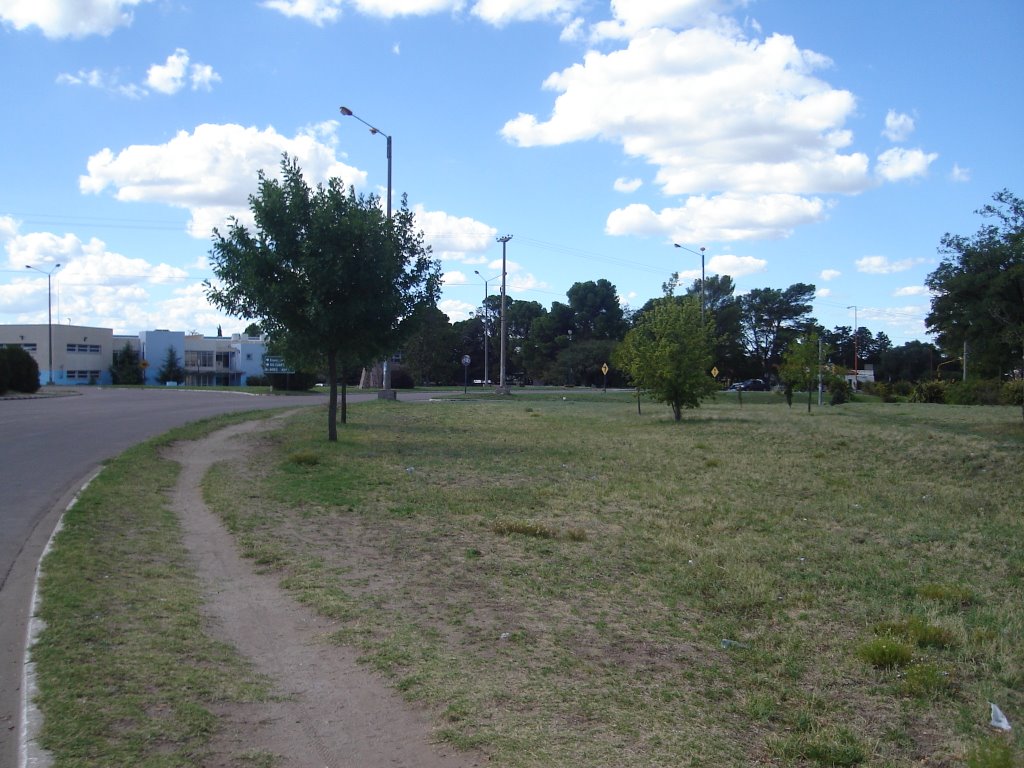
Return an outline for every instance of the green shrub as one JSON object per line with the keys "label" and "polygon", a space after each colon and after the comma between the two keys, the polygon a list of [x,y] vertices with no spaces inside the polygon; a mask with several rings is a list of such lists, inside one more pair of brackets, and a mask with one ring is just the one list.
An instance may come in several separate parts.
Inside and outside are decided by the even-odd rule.
{"label": "green shrub", "polygon": [[945,386],[945,402],[949,404],[962,405],[997,405],[1001,402],[1003,385],[999,380],[972,379],[965,382],[961,381],[950,381]]}
{"label": "green shrub", "polygon": [[835,378],[829,382],[828,387],[830,394],[830,405],[839,405],[847,402],[852,399],[852,393],[850,385],[845,379]]}
{"label": "green shrub", "polygon": [[940,381],[924,381],[917,384],[909,396],[910,402],[919,403],[933,403],[940,404],[945,403],[945,385]]}
{"label": "green shrub", "polygon": [[18,392],[33,393],[39,390],[39,368],[34,358],[20,346],[5,346],[0,348],[0,394],[10,390]]}
{"label": "green shrub", "polygon": [[1024,405],[1024,379],[1018,379],[1014,380],[1003,382],[1000,400],[1001,404],[1021,406]]}
{"label": "green shrub", "polygon": [[246,377],[246,386],[253,387],[266,387],[271,385],[269,377],[264,375],[255,375]]}

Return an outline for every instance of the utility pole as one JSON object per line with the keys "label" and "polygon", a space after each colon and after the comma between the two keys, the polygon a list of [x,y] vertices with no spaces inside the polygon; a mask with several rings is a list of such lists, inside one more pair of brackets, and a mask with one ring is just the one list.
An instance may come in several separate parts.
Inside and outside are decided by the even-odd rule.
{"label": "utility pole", "polygon": [[506,250],[507,242],[513,238],[511,234],[496,238],[502,245],[502,267],[500,331],[501,335],[500,344],[500,367],[499,390],[500,394],[509,394],[506,379],[507,335],[506,290]]}
{"label": "utility pole", "polygon": [[859,377],[858,343],[858,328],[857,313],[858,307],[855,305],[851,305],[846,307],[849,309],[853,309],[855,314],[855,321],[853,333],[854,349],[854,384],[853,388],[855,391],[858,389]]}

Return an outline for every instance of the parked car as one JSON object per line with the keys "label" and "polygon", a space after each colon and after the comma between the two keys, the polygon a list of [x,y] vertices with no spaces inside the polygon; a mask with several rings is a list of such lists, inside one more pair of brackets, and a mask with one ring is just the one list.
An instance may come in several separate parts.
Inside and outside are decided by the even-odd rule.
{"label": "parked car", "polygon": [[736,391],[767,391],[768,387],[764,381],[760,379],[750,379],[748,380],[733,383],[729,388],[729,390]]}

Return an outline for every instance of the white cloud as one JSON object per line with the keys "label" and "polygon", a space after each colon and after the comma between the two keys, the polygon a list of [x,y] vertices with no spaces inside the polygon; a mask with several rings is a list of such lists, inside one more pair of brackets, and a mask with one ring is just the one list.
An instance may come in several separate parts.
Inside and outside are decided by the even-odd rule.
{"label": "white cloud", "polygon": [[108,73],[98,69],[80,70],[76,73],[60,73],[56,79],[57,84],[75,87],[82,86],[94,88],[134,99],[138,99],[148,95],[146,89],[134,83],[121,84],[117,73]]}
{"label": "white cloud", "polygon": [[176,93],[184,86],[187,78],[189,79],[193,90],[211,90],[212,83],[220,81],[220,77],[210,65],[200,64],[190,64],[190,58],[187,50],[178,47],[174,53],[168,56],[164,64],[155,64],[149,67],[147,74],[146,85],[159,92],[169,95]]}
{"label": "white cloud", "polygon": [[918,285],[904,287],[897,290],[892,295],[898,297],[909,296],[919,296],[928,295],[929,291],[927,287]]}
{"label": "white cloud", "polygon": [[162,145],[133,145],[116,152],[106,148],[91,156],[87,163],[87,174],[78,178],[81,192],[98,194],[108,187],[114,187],[116,199],[128,202],[157,202],[188,210],[191,215],[189,231],[194,237],[206,239],[214,226],[222,226],[228,216],[234,215],[244,222],[249,220],[248,197],[256,188],[258,170],[265,170],[270,177],[277,176],[282,154],[286,152],[297,159],[308,181],[314,185],[335,176],[358,188],[365,184],[366,173],[338,161],[334,148],[323,143],[312,133],[300,133],[291,138],[278,133],[271,127],[260,129],[232,124],[202,124],[191,133],[182,131]]}
{"label": "white cloud", "polygon": [[722,275],[729,275],[733,277],[740,277],[763,272],[767,269],[767,261],[753,257],[724,254],[711,257],[707,262],[705,271]]}
{"label": "white cloud", "polygon": [[628,179],[624,177],[620,177],[615,180],[614,185],[614,189],[619,192],[628,193],[634,192],[641,187],[643,183],[641,179],[638,178]]}
{"label": "white cloud", "polygon": [[958,182],[969,182],[971,179],[971,170],[967,168],[962,168],[955,162],[950,176],[953,181]]}
{"label": "white cloud", "polygon": [[827,282],[840,277],[842,273],[840,271],[833,269],[824,269],[820,274],[820,279],[821,279]]}
{"label": "white cloud", "polygon": [[606,233],[614,235],[663,235],[674,241],[683,242],[732,241],[748,239],[776,239],[788,236],[796,226],[822,220],[827,205],[818,198],[808,199],[793,195],[759,195],[724,194],[713,197],[689,197],[683,207],[663,209],[657,213],[645,204],[633,204],[609,213],[606,224]]}
{"label": "white cloud", "polygon": [[887,181],[897,181],[926,175],[930,164],[939,156],[935,153],[926,153],[920,149],[906,150],[902,148],[891,148],[878,156],[876,163],[876,171],[880,177]]}
{"label": "white cloud", "polygon": [[463,301],[451,299],[446,299],[438,302],[438,308],[449,317],[450,321],[456,322],[468,319],[472,313],[476,311],[478,305]]}
{"label": "white cloud", "polygon": [[894,262],[889,260],[888,257],[876,255],[863,257],[855,262],[856,267],[859,272],[871,274],[890,274],[898,272],[906,271],[917,265],[925,262],[924,258],[916,258],[906,259]]}
{"label": "white cloud", "polygon": [[649,0],[611,0],[611,9],[614,20],[599,22],[591,28],[591,37],[596,40],[607,39],[626,39],[634,37],[644,31],[657,27],[677,28],[694,25],[711,17],[716,7],[723,4],[714,0],[660,0],[656,2]]}
{"label": "white cloud", "polygon": [[832,294],[832,290],[828,288],[821,288],[816,290],[816,298],[829,298]]}
{"label": "white cloud", "polygon": [[342,0],[264,0],[263,7],[277,11],[291,18],[298,18],[320,26],[326,23],[335,21],[340,17]]}
{"label": "white cloud", "polygon": [[797,48],[792,38],[776,35],[762,42],[743,39],[736,34],[712,29],[690,29],[680,33],[655,28],[630,41],[627,48],[607,54],[590,51],[581,63],[549,76],[543,86],[558,93],[550,119],[541,123],[534,115],[522,114],[506,123],[501,132],[507,140],[524,147],[597,139],[620,143],[627,155],[643,159],[659,168],[656,180],[668,195],[689,194],[716,188],[751,194],[766,193],[859,192],[870,185],[866,155],[841,152],[853,139],[843,125],[856,106],[852,93],[832,88],[812,74],[829,63],[825,57]]}
{"label": "white cloud", "polygon": [[514,22],[541,20],[549,19],[565,23],[571,19],[574,12],[582,5],[581,0],[477,0],[472,9],[472,13],[492,25],[501,26]]}
{"label": "white cloud", "polygon": [[119,27],[131,25],[133,18],[132,8],[152,0],[0,0],[0,20],[21,31],[33,26],[38,27],[46,37],[53,39],[66,38],[83,38],[93,34],[108,35]]}
{"label": "white cloud", "polygon": [[896,142],[901,142],[906,140],[913,132],[915,128],[915,121],[911,116],[897,112],[891,109],[887,113],[885,120],[885,126],[881,134],[891,141]]}
{"label": "white cloud", "polygon": [[478,258],[494,246],[497,230],[493,227],[468,217],[457,217],[441,211],[427,211],[422,205],[416,205],[414,211],[416,228],[423,231],[426,243],[431,246],[435,257],[441,259],[469,263]]}

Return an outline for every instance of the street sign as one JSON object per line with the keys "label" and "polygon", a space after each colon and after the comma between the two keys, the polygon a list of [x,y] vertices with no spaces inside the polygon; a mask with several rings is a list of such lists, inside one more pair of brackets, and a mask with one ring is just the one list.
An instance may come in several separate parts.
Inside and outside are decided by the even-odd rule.
{"label": "street sign", "polygon": [[718,378],[719,371],[716,366],[711,369],[711,373],[714,378]]}
{"label": "street sign", "polygon": [[461,361],[464,366],[469,366],[471,362],[471,359],[469,355],[463,355]]}
{"label": "street sign", "polygon": [[283,357],[271,355],[263,355],[262,366],[264,374],[293,374],[294,370],[286,366]]}
{"label": "street sign", "polygon": [[609,368],[607,364],[608,363],[604,363],[601,368],[603,375],[607,375]]}

